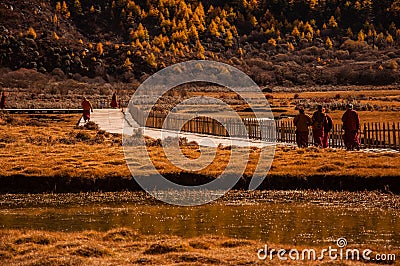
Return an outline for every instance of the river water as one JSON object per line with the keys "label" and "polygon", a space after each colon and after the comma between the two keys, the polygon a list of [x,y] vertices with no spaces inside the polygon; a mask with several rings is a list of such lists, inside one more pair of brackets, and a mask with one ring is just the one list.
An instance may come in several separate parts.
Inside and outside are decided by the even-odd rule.
{"label": "river water", "polygon": [[266,241],[274,243],[306,245],[326,245],[341,237],[345,237],[349,243],[360,244],[391,245],[400,246],[400,215],[398,207],[399,197],[380,194],[371,194],[360,196],[355,193],[339,194],[322,193],[320,197],[314,193],[307,197],[300,192],[286,193],[258,193],[241,192],[210,204],[193,207],[179,207],[161,203],[142,193],[108,193],[24,195],[0,195],[0,229],[28,229],[58,231],[72,231],[93,230],[104,231],[121,227],[133,228],[143,234],[168,234],[186,237],[194,237],[208,234]]}

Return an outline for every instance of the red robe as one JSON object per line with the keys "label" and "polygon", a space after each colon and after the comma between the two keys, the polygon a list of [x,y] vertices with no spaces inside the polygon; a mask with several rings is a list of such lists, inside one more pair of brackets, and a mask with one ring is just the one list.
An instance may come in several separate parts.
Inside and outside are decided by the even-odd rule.
{"label": "red robe", "polygon": [[344,133],[343,137],[344,143],[347,149],[351,150],[355,148],[359,148],[360,143],[358,135],[358,131],[360,130],[360,120],[358,115],[356,111],[352,110],[347,110],[342,117],[342,118]]}
{"label": "red robe", "polygon": [[112,108],[117,108],[118,106],[117,98],[116,94],[113,94],[112,97],[111,104],[110,104]]}
{"label": "red robe", "polygon": [[0,102],[0,109],[4,109],[5,108],[6,100],[6,96],[4,92],[3,91],[2,96]]}

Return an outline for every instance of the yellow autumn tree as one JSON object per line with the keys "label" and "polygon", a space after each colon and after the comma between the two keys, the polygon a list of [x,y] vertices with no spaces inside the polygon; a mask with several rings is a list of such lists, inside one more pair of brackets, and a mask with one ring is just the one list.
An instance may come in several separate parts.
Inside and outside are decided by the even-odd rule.
{"label": "yellow autumn tree", "polygon": [[234,42],[234,41],[232,33],[229,30],[226,32],[226,36],[224,45],[227,47],[232,47]]}
{"label": "yellow autumn tree", "polygon": [[156,58],[154,54],[153,53],[149,53],[151,54],[147,55],[146,59],[146,63],[150,66],[154,68],[156,68],[157,67]]}
{"label": "yellow autumn tree", "polygon": [[204,60],[205,58],[205,54],[204,56],[205,50],[200,41],[198,40],[197,39],[196,46],[197,54],[197,58],[200,59]]}
{"label": "yellow autumn tree", "polygon": [[217,37],[221,36],[220,35],[219,31],[218,30],[218,26],[213,19],[210,24],[208,29],[211,35]]}
{"label": "yellow autumn tree", "polygon": [[124,68],[131,71],[133,69],[132,67],[133,65],[129,58],[126,58],[126,59],[123,65]]}
{"label": "yellow autumn tree", "polygon": [[301,34],[298,28],[296,27],[298,26],[294,26],[294,27],[291,34],[296,37],[300,37]]}
{"label": "yellow autumn tree", "polygon": [[59,37],[56,32],[53,32],[53,37],[57,42],[59,39]]}
{"label": "yellow autumn tree", "polygon": [[62,3],[58,2],[56,4],[56,12],[61,12],[61,4]]}
{"label": "yellow autumn tree", "polygon": [[276,40],[274,38],[270,38],[268,41],[268,45],[269,43],[270,45],[275,47],[277,44]]}
{"label": "yellow autumn tree", "polygon": [[82,8],[81,4],[79,0],[74,0],[74,10],[77,14],[81,15],[83,11]]}
{"label": "yellow autumn tree", "polygon": [[358,34],[357,37],[357,38],[359,42],[363,42],[365,40],[365,36],[366,36],[363,30],[361,29]]}
{"label": "yellow autumn tree", "polygon": [[198,32],[195,25],[192,25],[189,29],[188,36],[191,40],[195,41],[199,39]]}
{"label": "yellow autumn tree", "polygon": [[296,50],[295,49],[294,45],[290,42],[287,43],[288,47],[288,51],[292,52],[292,51]]}
{"label": "yellow autumn tree", "polygon": [[329,37],[327,38],[325,43],[327,48],[331,49],[333,47],[333,43],[331,39]]}
{"label": "yellow autumn tree", "polygon": [[329,27],[333,28],[337,28],[338,26],[338,24],[335,19],[334,16],[331,16],[328,23]]}
{"label": "yellow autumn tree", "polygon": [[386,38],[386,44],[387,42],[390,46],[393,45],[394,41],[394,40],[391,34],[388,34]]}
{"label": "yellow autumn tree", "polygon": [[31,27],[30,27],[27,32],[27,36],[33,39],[36,39],[37,38],[37,34],[35,30]]}
{"label": "yellow autumn tree", "polygon": [[102,55],[104,51],[103,48],[103,44],[100,42],[99,42],[96,47],[96,51],[97,51],[99,55]]}

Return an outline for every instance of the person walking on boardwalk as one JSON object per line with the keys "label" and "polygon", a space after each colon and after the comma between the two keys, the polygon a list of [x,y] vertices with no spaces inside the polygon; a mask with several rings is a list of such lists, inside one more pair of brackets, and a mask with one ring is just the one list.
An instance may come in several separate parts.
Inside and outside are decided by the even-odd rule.
{"label": "person walking on boardwalk", "polygon": [[89,100],[85,97],[84,96],[82,103],[81,103],[83,111],[83,116],[85,124],[86,122],[90,121],[90,113],[93,112],[93,109],[92,105]]}
{"label": "person walking on boardwalk", "polygon": [[360,142],[359,140],[358,133],[360,129],[360,121],[358,113],[354,110],[353,109],[353,105],[351,104],[347,104],[346,108],[346,112],[343,114],[342,118],[344,134],[343,137],[344,143],[347,150],[353,150],[355,149],[359,150],[360,146]]}
{"label": "person walking on boardwalk", "polygon": [[308,146],[309,130],[309,126],[310,126],[312,122],[310,116],[306,115],[303,107],[299,107],[299,113],[294,119],[294,124],[296,128],[296,142],[299,148],[309,147]]}
{"label": "person walking on boardwalk", "polygon": [[6,93],[7,92],[3,91],[1,96],[0,105],[0,109],[5,109],[6,101]]}
{"label": "person walking on boardwalk", "polygon": [[324,124],[326,124],[327,119],[325,113],[324,114],[322,105],[318,105],[317,107],[317,111],[314,112],[312,118],[312,129],[313,135],[314,145],[318,147],[323,147],[324,129]]}
{"label": "person walking on boardwalk", "polygon": [[329,139],[330,133],[333,127],[333,121],[332,117],[328,114],[327,115],[326,111],[324,107],[323,112],[325,113],[326,119],[324,126],[323,124],[324,132],[322,147],[325,148],[327,148],[329,145]]}
{"label": "person walking on boardwalk", "polygon": [[112,96],[111,103],[112,104],[110,104],[112,108],[118,108],[118,104],[116,92],[114,92]]}

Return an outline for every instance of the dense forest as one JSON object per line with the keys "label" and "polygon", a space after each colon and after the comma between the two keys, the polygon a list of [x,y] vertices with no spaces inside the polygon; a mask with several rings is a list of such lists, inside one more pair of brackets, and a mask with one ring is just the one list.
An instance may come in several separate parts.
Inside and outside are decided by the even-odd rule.
{"label": "dense forest", "polygon": [[228,1],[206,0],[64,0],[5,0],[0,3],[0,66],[4,69],[15,70],[24,68],[65,78],[73,78],[78,80],[82,77],[97,78],[108,82],[119,81],[127,82],[140,81],[157,70],[177,62],[195,59],[208,59],[228,63],[245,71],[260,85],[274,84],[283,86],[306,85],[331,85],[360,84],[383,85],[399,82],[400,47],[400,0],[351,0],[347,1],[329,0],[236,0]]}

